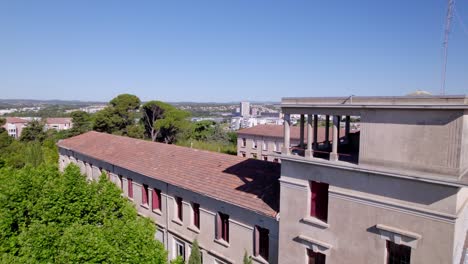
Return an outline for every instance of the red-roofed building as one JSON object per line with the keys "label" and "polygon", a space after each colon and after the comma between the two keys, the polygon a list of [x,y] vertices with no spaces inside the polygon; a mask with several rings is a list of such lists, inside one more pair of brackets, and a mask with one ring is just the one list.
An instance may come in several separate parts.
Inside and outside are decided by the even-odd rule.
{"label": "red-roofed building", "polygon": [[77,164],[83,174],[87,174],[88,180],[97,179],[103,172],[107,173],[109,179],[117,185],[130,200],[134,202],[140,214],[152,218],[158,226],[156,237],[166,245],[170,259],[180,256],[188,258],[190,244],[196,237],[202,249],[204,263],[241,263],[245,249],[262,263],[278,263],[278,236],[279,186],[280,164],[218,153],[205,151],[96,132],[89,132],[75,137],[63,140],[58,143],[61,169],[70,163]]}
{"label": "red-roofed building", "polygon": [[29,121],[28,120],[16,117],[5,117],[6,123],[2,126],[7,130],[8,134],[16,139],[18,139],[21,135],[22,129],[26,126]]}
{"label": "red-roofed building", "polygon": [[46,129],[65,130],[67,130],[73,127],[72,118],[47,118],[46,121]]}

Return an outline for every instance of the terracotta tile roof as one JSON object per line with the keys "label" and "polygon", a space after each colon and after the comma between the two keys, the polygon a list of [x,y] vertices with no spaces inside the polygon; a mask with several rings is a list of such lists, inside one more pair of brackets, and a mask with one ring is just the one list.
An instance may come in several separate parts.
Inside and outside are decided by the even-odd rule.
{"label": "terracotta tile roof", "polygon": [[72,150],[80,153],[138,173],[186,189],[272,217],[276,216],[279,210],[279,187],[280,165],[276,163],[244,158],[230,155],[153,142],[96,132],[92,131],[78,136],[63,140],[58,143],[59,147]]}
{"label": "terracotta tile roof", "polygon": [[68,124],[72,122],[72,118],[47,118],[46,123],[49,124]]}
{"label": "terracotta tile roof", "polygon": [[6,118],[6,123],[26,123],[30,122],[28,120],[16,117],[6,117],[5,120]]}
{"label": "terracotta tile roof", "polygon": [[[275,138],[279,139],[283,139],[283,125],[258,125],[256,126],[239,130],[237,132],[238,135],[243,135],[262,136]],[[291,139],[300,140],[300,126],[291,126],[290,131]],[[317,127],[317,139],[319,143],[325,141],[325,127]],[[307,142],[307,129],[305,128],[304,140]],[[329,140],[332,140],[332,128],[330,128]],[[340,134],[342,137],[345,131],[342,127]]]}

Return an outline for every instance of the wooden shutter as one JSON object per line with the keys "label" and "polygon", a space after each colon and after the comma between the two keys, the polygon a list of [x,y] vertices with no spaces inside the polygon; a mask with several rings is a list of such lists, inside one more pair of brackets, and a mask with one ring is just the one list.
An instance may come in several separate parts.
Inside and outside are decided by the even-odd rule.
{"label": "wooden shutter", "polygon": [[131,198],[133,198],[133,188],[132,179],[128,178],[128,196]]}
{"label": "wooden shutter", "polygon": [[316,207],[317,207],[318,191],[318,183],[313,181],[310,184],[311,191],[310,212],[310,216],[316,217],[317,216],[317,212]]}
{"label": "wooden shutter", "polygon": [[154,210],[159,209],[159,210],[161,209],[159,205],[160,205],[159,193],[158,192],[156,189],[152,189],[152,209]]}
{"label": "wooden shutter", "polygon": [[148,190],[146,185],[142,185],[142,204],[147,204],[148,202]]}

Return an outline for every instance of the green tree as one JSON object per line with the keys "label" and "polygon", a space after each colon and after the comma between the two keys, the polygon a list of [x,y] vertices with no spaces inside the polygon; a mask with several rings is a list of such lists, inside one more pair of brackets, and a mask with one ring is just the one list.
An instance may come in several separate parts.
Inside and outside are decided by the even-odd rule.
{"label": "green tree", "polygon": [[192,138],[196,140],[200,140],[205,141],[211,138],[215,131],[216,122],[209,120],[201,120],[203,121],[196,122],[194,123],[193,134]]}
{"label": "green tree", "polygon": [[202,264],[201,261],[201,255],[197,239],[196,238],[192,244],[192,248],[191,253],[188,263],[189,264]]}
{"label": "green tree", "polygon": [[42,142],[46,137],[46,133],[44,130],[44,125],[43,123],[36,120],[34,120],[30,122],[29,121],[26,127],[22,130],[20,140],[21,141],[27,142],[34,141]]}
{"label": "green tree", "polygon": [[167,263],[167,255],[162,244],[154,239],[155,225],[147,218],[139,217],[134,207],[124,198],[120,194],[120,190],[103,175],[97,182],[87,183],[85,176],[81,175],[77,166],[71,165],[66,168],[64,173],[59,173],[56,166],[40,166],[36,168],[28,166],[22,169],[4,168],[0,170],[0,261],[12,263]]}
{"label": "green tree", "polygon": [[69,135],[71,136],[75,136],[86,132],[91,130],[92,126],[92,119],[90,114],[86,112],[82,111],[75,111],[71,113],[71,114],[73,126],[69,131]]}
{"label": "green tree", "polygon": [[169,104],[158,101],[151,101],[142,106],[142,121],[145,127],[146,136],[153,141],[158,141],[168,143],[174,143],[178,135],[183,133],[190,128],[190,124],[187,119],[191,115],[187,112],[179,109]]}
{"label": "green tree", "polygon": [[243,259],[243,264],[252,264],[252,260],[250,256],[248,255],[247,251],[245,251]]}
{"label": "green tree", "polygon": [[170,264],[185,264],[185,262],[183,258],[181,256],[177,256],[176,258],[170,261]]}
{"label": "green tree", "polygon": [[127,127],[133,125],[138,118],[137,110],[139,110],[140,100],[137,96],[128,94],[121,94],[116,97],[110,101],[108,106],[102,110],[96,113],[94,117],[93,129],[97,131],[115,134],[127,135]]}

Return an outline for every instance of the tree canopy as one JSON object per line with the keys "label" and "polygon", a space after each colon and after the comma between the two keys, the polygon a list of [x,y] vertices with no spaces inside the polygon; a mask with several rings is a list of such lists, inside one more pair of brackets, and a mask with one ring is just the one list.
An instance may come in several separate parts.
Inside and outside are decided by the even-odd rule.
{"label": "tree canopy", "polygon": [[174,143],[178,135],[182,133],[189,128],[190,124],[187,118],[191,115],[187,112],[179,109],[169,104],[159,101],[151,101],[144,104],[142,108],[142,121],[144,125],[146,136],[153,141],[158,141],[168,143]]}
{"label": "tree canopy", "polygon": [[120,190],[102,175],[99,181],[88,183],[84,176],[80,174],[78,167],[71,165],[66,168],[65,173],[59,173],[57,167],[50,166],[28,167],[21,169],[6,168],[0,169],[0,262],[5,263],[167,263],[167,255],[162,244],[154,238],[155,226],[149,219],[138,216],[136,211],[128,201],[120,195]]}
{"label": "tree canopy", "polygon": [[41,142],[46,138],[46,134],[44,130],[44,123],[41,122],[36,120],[31,120],[33,121],[28,122],[27,126],[22,130],[20,138],[21,141],[36,141]]}
{"label": "tree canopy", "polygon": [[113,134],[128,135],[127,128],[133,125],[138,117],[137,111],[140,105],[140,100],[137,96],[128,94],[121,94],[114,98],[110,101],[108,106],[102,110],[96,113],[94,117],[93,129],[97,131],[109,133]]}

